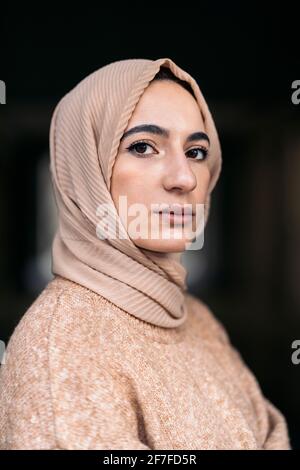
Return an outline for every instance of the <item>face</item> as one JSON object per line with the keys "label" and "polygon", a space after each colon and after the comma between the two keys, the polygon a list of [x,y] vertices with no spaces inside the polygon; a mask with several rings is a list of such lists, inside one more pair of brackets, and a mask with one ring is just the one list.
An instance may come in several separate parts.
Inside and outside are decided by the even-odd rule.
{"label": "face", "polygon": [[[199,221],[197,205],[205,203],[210,180],[210,173],[207,162],[209,155],[209,140],[205,132],[204,123],[197,103],[194,97],[180,85],[169,80],[152,81],[141,97],[122,136],[113,170],[111,184],[112,198],[127,232],[137,246],[152,251],[178,254],[184,251],[195,235]],[[187,210],[184,216],[177,214],[183,207]],[[126,203],[122,206],[120,198],[122,195]],[[197,215],[189,215],[197,209]],[[176,214],[172,216],[172,208]]]}

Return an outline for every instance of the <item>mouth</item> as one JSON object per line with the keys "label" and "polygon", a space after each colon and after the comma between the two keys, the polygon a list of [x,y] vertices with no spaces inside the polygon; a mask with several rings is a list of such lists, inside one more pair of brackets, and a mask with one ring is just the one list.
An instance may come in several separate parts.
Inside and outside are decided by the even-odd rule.
{"label": "mouth", "polygon": [[173,204],[174,205],[161,204],[155,212],[161,214],[167,214],[171,216],[191,217],[191,216],[195,215],[195,211],[194,210],[190,204],[185,205]]}
{"label": "mouth", "polygon": [[179,225],[190,223],[193,219],[193,215],[191,214],[177,214],[173,212],[159,212],[159,215],[161,215],[163,219],[166,219],[172,223],[172,224]]}
{"label": "mouth", "polygon": [[164,205],[163,207],[161,206],[155,212],[161,216],[163,220],[172,224],[173,225],[181,225],[191,223],[195,214],[191,206],[191,205],[182,206],[180,205]]}

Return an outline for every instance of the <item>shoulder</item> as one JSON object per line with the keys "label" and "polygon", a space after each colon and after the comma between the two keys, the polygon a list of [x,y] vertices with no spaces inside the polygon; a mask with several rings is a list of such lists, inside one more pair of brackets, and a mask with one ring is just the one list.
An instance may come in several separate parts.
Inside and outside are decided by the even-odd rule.
{"label": "shoulder", "polygon": [[194,296],[188,293],[188,299],[193,327],[199,337],[204,338],[206,345],[210,347],[213,352],[218,359],[218,363],[230,378],[231,383],[235,383],[239,392],[239,400],[245,397],[244,411],[245,417],[248,409],[249,420],[255,427],[258,438],[262,449],[290,449],[290,445],[287,426],[285,419],[281,411],[277,408],[265,397],[257,379],[240,352],[231,342],[230,337],[224,325],[213,313],[209,306],[205,302]]}
{"label": "shoulder", "polygon": [[190,293],[187,293],[187,297],[186,295],[190,315],[190,319],[195,329],[200,331],[202,337],[208,338],[214,338],[224,344],[228,344],[230,340],[228,333],[225,326],[219,318],[215,315],[210,307],[201,299],[197,297]]}
{"label": "shoulder", "polygon": [[109,326],[108,317],[114,317],[113,305],[108,300],[85,287],[60,276],[57,276],[51,280],[22,316],[11,336],[8,343],[5,356],[5,363],[9,364],[22,359],[28,363],[39,363],[44,356],[51,360],[53,355],[69,353],[73,351],[99,346],[101,335],[102,343]]}
{"label": "shoulder", "polygon": [[56,448],[55,417],[60,399],[69,400],[63,393],[70,393],[70,387],[84,391],[95,373],[107,362],[105,358],[112,349],[109,341],[102,340],[111,333],[108,320],[112,310],[108,301],[82,286],[64,278],[56,277],[49,283],[25,312],[12,334],[7,345],[4,363],[0,369],[0,448]]}
{"label": "shoulder", "polygon": [[206,303],[192,295],[189,295],[190,306],[193,325],[193,331],[218,358],[218,362],[222,365],[225,370],[233,376],[237,377],[240,384],[247,384],[245,389],[253,387],[252,388],[258,385],[254,376],[244,359],[241,353],[232,342],[229,334],[223,323],[214,314],[211,309]]}
{"label": "shoulder", "polygon": [[[70,319],[70,315],[66,314],[72,310],[76,316],[76,312],[75,305],[79,309],[83,309],[85,305],[83,296],[80,296],[80,289],[77,289],[76,285],[63,278],[53,278],[35,299],[22,316],[15,328],[9,340],[6,351],[6,363],[11,355],[15,354],[19,356],[26,351],[29,354],[34,352],[38,346],[42,348],[46,346],[53,329],[53,325],[63,319]],[[61,333],[63,336],[64,332],[62,329]]]}

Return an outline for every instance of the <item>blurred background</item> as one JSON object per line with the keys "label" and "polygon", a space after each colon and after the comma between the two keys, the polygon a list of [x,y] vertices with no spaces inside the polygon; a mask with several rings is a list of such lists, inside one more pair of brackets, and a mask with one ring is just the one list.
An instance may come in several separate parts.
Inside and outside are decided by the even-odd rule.
{"label": "blurred background", "polygon": [[56,226],[56,211],[49,173],[49,129],[52,113],[58,100],[82,79],[103,65],[121,59],[170,57],[197,80],[210,107],[219,133],[223,152],[222,173],[213,195],[203,250],[186,252],[183,260],[189,271],[189,290],[208,304],[218,319],[224,324],[233,343],[257,378],[264,393],[283,413],[287,420],[293,448],[300,449],[300,367],[291,363],[292,342],[300,336],[300,106],[292,103],[292,82],[300,78],[300,56],[296,39],[299,26],[296,11],[280,2],[274,3],[269,11],[263,11],[261,6],[218,2],[163,6],[148,5],[132,2],[127,7],[73,8],[70,14],[48,12],[46,5],[40,13],[6,7],[1,12],[1,39],[0,77],[6,84],[6,104],[0,106],[0,338],[6,344],[22,315],[51,279],[51,244]]}

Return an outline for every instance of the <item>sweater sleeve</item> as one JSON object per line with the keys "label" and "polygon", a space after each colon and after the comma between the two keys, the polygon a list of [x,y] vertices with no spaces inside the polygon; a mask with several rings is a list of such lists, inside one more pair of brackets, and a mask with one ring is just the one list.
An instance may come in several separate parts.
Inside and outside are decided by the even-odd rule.
{"label": "sweater sleeve", "polygon": [[288,434],[288,431],[285,419],[281,412],[267,399],[265,398],[265,402],[268,422],[266,436],[265,440],[263,444],[263,450],[291,450],[291,446]]}
{"label": "sweater sleeve", "polygon": [[67,373],[64,368],[58,373],[52,385],[56,439],[59,447],[66,449],[120,450],[129,449],[149,450],[151,448],[143,441],[142,430],[139,420],[139,412],[134,393],[125,377],[121,377],[116,371],[104,369],[91,371],[88,382],[84,382],[86,375],[82,374],[80,370],[76,371],[69,368]]}
{"label": "sweater sleeve", "polygon": [[250,401],[252,406],[257,439],[261,450],[290,450],[291,446],[288,431],[286,420],[280,410],[273,405],[264,395],[260,386],[256,378],[244,360],[241,354],[233,345],[226,329],[222,322],[213,314],[211,310],[205,303],[201,301],[202,314],[204,315],[210,325],[211,334],[215,337],[221,346],[222,352],[228,354],[229,360],[225,362],[229,364],[231,373]]}
{"label": "sweater sleeve", "polygon": [[228,341],[233,366],[238,376],[238,379],[248,395],[252,403],[256,418],[258,433],[260,440],[261,450],[291,450],[291,446],[288,433],[287,423],[281,411],[272,404],[269,399],[265,397],[257,380],[243,359],[240,353]]}
{"label": "sweater sleeve", "polygon": [[101,346],[102,336],[95,325],[93,310],[90,305],[70,293],[57,294],[52,291],[41,295],[24,316],[14,332],[7,347],[5,363],[0,368],[0,449],[6,450],[19,449],[85,450],[90,449],[151,449],[147,446],[140,422],[139,409],[135,395],[130,383],[104,354]]}
{"label": "sweater sleeve", "polygon": [[[52,398],[43,380],[43,376],[28,377],[26,369],[24,372],[28,382],[21,380],[15,382],[15,395],[6,396],[6,403],[2,403],[2,410],[6,416],[2,415],[0,425],[2,450],[30,450],[39,449],[56,450],[91,449],[95,450],[138,449],[151,449],[140,439],[138,424],[132,402],[124,384],[110,371],[102,369],[101,373],[96,377],[90,377],[93,382],[88,385],[83,383],[80,373],[72,375],[64,369],[52,378]],[[3,391],[6,386],[5,374],[1,375]]]}

